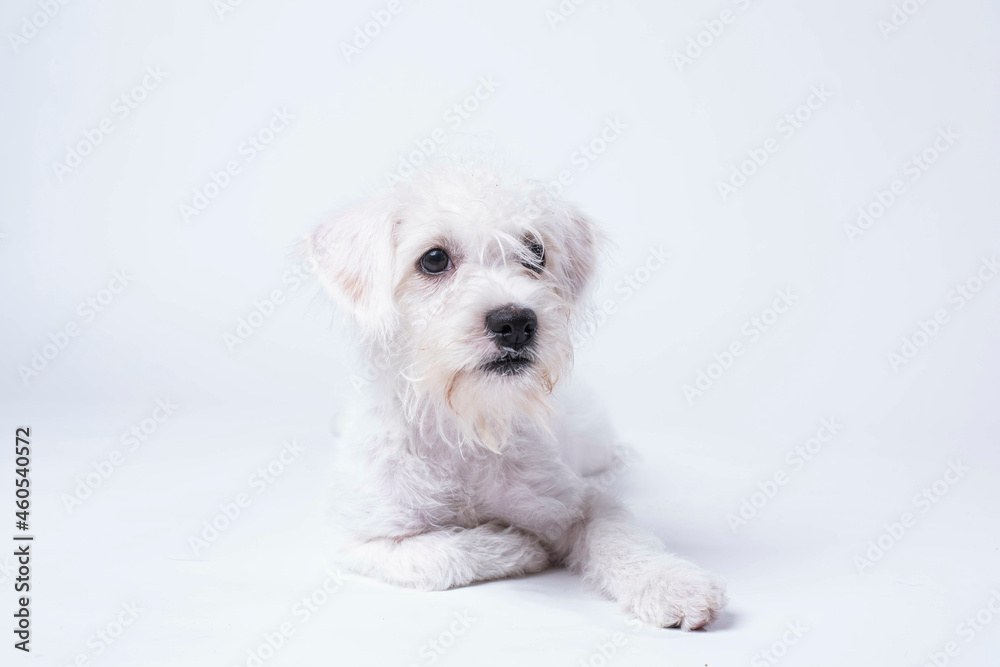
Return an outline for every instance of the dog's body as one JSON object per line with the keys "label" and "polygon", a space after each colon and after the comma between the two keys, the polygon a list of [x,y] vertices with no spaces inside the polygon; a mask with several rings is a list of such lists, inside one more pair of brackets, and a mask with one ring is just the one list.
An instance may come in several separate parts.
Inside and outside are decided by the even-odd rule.
{"label": "dog's body", "polygon": [[347,538],[342,554],[354,569],[388,582],[423,589],[442,589],[538,571],[553,563],[567,564],[647,623],[693,629],[710,623],[726,603],[722,585],[706,572],[665,552],[657,540],[631,524],[627,515],[591,477],[613,461],[612,435],[598,413],[562,387],[572,364],[570,337],[595,267],[602,238],[596,227],[570,206],[553,200],[538,184],[508,178],[487,167],[460,166],[425,173],[327,222],[308,241],[322,280],[355,324],[368,360],[381,370],[368,398],[348,422],[339,445],[334,507]]}

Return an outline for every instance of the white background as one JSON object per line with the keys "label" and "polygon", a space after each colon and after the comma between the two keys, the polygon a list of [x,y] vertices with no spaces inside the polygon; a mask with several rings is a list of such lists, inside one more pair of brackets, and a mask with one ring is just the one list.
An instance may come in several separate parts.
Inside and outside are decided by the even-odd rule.
{"label": "white background", "polygon": [[[1000,652],[1000,618],[970,636],[958,627],[1000,591],[1000,458],[997,454],[1000,280],[987,281],[960,309],[954,292],[1000,251],[998,232],[998,2],[904,2],[913,13],[890,33],[891,1],[588,2],[552,26],[557,3],[404,2],[390,23],[348,60],[341,50],[385,3],[247,2],[221,16],[211,2],[69,2],[34,32],[22,22],[41,11],[35,1],[4,2],[0,56],[0,279],[2,286],[0,421],[10,444],[16,425],[33,427],[33,650],[29,658],[11,648],[12,562],[2,556],[3,664],[250,665],[265,636],[289,621],[295,631],[266,665],[428,665],[431,639],[449,644],[434,665],[602,665],[600,645],[623,633],[609,665],[759,665],[790,622],[809,629],[779,662],[786,665],[920,665],[955,641],[948,665],[985,666]],[[438,127],[448,131],[447,144],[486,146],[545,181],[570,171],[565,196],[600,222],[614,241],[600,292],[617,310],[578,352],[578,376],[602,393],[622,437],[643,457],[619,477],[617,489],[668,546],[729,579],[731,609],[708,633],[632,627],[617,609],[562,570],[433,595],[400,591],[348,576],[305,623],[293,606],[322,587],[329,565],[319,515],[335,417],[354,394],[351,346],[318,289],[283,281],[296,241],[332,210],[374,189]],[[179,210],[231,159],[242,167],[226,188],[187,223]],[[717,185],[771,137],[779,146],[736,193],[723,200]],[[195,551],[188,541],[242,492],[252,501],[208,547]],[[845,230],[896,178],[906,191],[853,243]],[[785,458],[831,417],[844,426],[800,471]],[[305,450],[259,495],[250,477],[292,439]],[[781,290],[791,291],[796,303],[753,342],[742,330]],[[224,340],[275,289],[284,302],[232,351]],[[132,452],[120,438],[168,398],[179,407]],[[578,152],[610,118],[627,125],[618,138],[581,172]],[[114,129],[62,179],[55,166],[106,117]],[[240,144],[266,126],[277,108],[295,119],[249,162]],[[728,517],[780,471],[787,481],[735,532]],[[905,365],[889,360],[939,308],[948,319]],[[870,568],[857,562],[905,511],[916,521]],[[475,92],[481,76],[500,84],[457,128],[444,114]],[[1,535],[13,532],[13,453],[2,456]],[[904,169],[948,128],[958,137],[915,181]],[[167,74],[124,119],[114,101],[141,84],[149,66]],[[90,320],[79,309],[124,269],[134,278]],[[970,468],[930,506],[913,498],[942,477],[951,462]],[[143,611],[109,646],[94,638],[133,600]],[[81,503],[66,502],[118,449],[120,465]],[[708,366],[736,340],[746,349],[724,372]],[[682,390],[704,369],[718,377],[690,402]],[[673,255],[665,268],[645,273],[650,246]],[[775,124],[795,110],[808,119],[789,137]],[[801,110],[815,86],[833,95],[817,109]],[[676,59],[698,35],[706,46],[687,64]],[[448,635],[455,613],[475,619],[459,636]],[[632,294],[619,286],[626,276],[646,281]]]}

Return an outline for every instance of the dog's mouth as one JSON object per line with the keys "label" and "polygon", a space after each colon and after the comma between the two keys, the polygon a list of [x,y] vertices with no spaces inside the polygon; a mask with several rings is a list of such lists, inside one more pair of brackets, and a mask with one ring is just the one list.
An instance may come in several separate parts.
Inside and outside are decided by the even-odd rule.
{"label": "dog's mouth", "polygon": [[503,376],[515,375],[520,373],[531,366],[535,361],[527,355],[506,353],[501,356],[497,357],[486,362],[481,367],[483,370]]}

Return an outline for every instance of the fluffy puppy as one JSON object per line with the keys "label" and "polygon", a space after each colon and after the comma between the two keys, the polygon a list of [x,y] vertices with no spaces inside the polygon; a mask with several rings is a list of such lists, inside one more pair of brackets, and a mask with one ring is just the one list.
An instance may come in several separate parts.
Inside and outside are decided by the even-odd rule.
{"label": "fluffy puppy", "polygon": [[338,444],[334,503],[338,524],[346,535],[342,555],[350,568],[389,583],[431,591],[539,571],[554,563],[570,567],[641,620],[656,626],[695,629],[708,625],[726,604],[723,584],[707,572],[666,552],[660,542],[632,524],[626,511],[604,493],[593,477],[612,461],[612,433],[564,390],[573,357],[571,334],[583,316],[585,299],[603,239],[598,228],[575,208],[551,197],[539,183],[517,179],[482,165],[456,165],[428,170],[326,221],[306,242],[323,284],[352,322],[367,362],[381,371],[349,421]]}

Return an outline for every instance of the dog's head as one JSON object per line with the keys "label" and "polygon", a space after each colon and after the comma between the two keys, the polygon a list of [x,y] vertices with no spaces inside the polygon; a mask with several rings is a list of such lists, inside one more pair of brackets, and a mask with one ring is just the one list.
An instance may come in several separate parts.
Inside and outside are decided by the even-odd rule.
{"label": "dog's head", "polygon": [[596,264],[600,231],[574,208],[551,197],[539,183],[508,178],[492,170],[471,167],[430,170],[338,215],[321,225],[307,242],[322,282],[355,324],[372,363],[382,370],[383,383],[408,417],[447,435],[498,450],[524,419],[544,423],[549,393],[572,364],[571,332]]}

